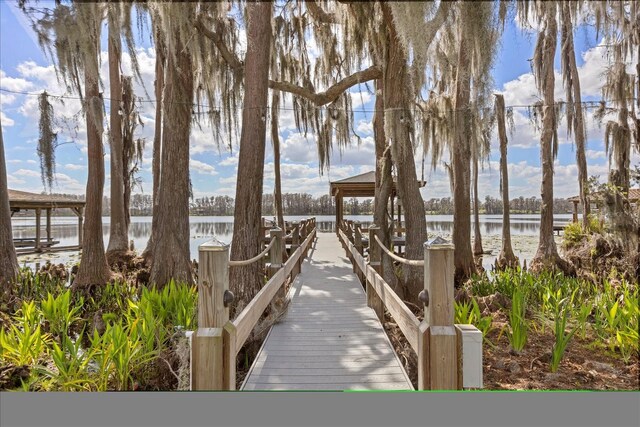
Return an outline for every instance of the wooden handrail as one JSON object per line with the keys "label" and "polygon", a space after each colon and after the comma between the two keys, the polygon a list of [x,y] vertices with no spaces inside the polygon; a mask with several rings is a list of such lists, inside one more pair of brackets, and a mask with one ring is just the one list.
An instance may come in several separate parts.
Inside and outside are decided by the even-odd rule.
{"label": "wooden handrail", "polygon": [[236,354],[247,339],[264,311],[271,302],[279,289],[285,282],[294,265],[302,255],[305,246],[309,245],[315,234],[311,233],[304,242],[289,259],[284,265],[283,268],[279,269],[236,318],[232,323],[237,330],[236,343]]}
{"label": "wooden handrail", "polygon": [[[418,389],[461,389],[465,387],[482,387],[482,357],[481,332],[471,325],[454,325],[453,264],[454,246],[438,238],[424,244],[424,259],[421,263],[424,267],[424,289],[418,297],[424,304],[425,318],[421,323],[383,278],[378,247],[385,249],[381,244],[371,245],[368,264],[356,245],[351,242],[344,230],[340,229],[337,235],[358,273],[364,273],[364,282],[367,290],[367,303],[376,313],[381,322],[384,322],[383,309],[386,307],[412,348],[416,352],[418,359]],[[373,224],[369,229],[370,241],[376,240],[380,243],[378,235],[380,229]],[[478,335],[481,341],[478,347]]]}
{"label": "wooden handrail", "polygon": [[355,264],[366,278],[367,282],[371,284],[387,309],[397,323],[400,329],[413,349],[417,352],[418,346],[418,339],[420,322],[397,294],[371,266],[366,264],[364,257],[358,252],[353,244],[347,240],[347,236],[340,230],[340,236],[350,252]]}
{"label": "wooden handrail", "polygon": [[[282,288],[288,277],[295,277],[300,271],[300,265],[316,235],[315,218],[302,220],[300,225],[305,237],[304,241],[296,247],[286,263],[282,264],[282,253],[284,246],[282,229],[271,229],[271,242],[262,253],[246,261],[229,261],[229,246],[215,239],[199,246],[200,270],[198,285],[199,300],[198,307],[199,328],[191,334],[191,362],[190,387],[194,390],[234,390],[236,385],[236,356],[267,307]],[[229,268],[235,265],[246,265],[260,259],[271,250],[271,263],[268,273],[269,280],[243,310],[233,322],[229,320],[229,305],[234,301],[234,296],[229,290]]]}

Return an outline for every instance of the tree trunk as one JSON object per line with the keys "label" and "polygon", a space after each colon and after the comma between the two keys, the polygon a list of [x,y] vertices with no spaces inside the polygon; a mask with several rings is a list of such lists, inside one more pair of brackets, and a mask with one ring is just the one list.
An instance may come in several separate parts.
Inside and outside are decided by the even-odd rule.
{"label": "tree trunk", "polygon": [[103,127],[103,101],[100,93],[98,56],[100,23],[96,22],[97,28],[88,33],[98,35],[97,39],[93,40],[92,49],[84,54],[84,68],[87,137],[88,155],[88,173],[86,189],[86,201],[82,245],[82,253],[78,273],[73,283],[74,288],[96,285],[104,285],[112,278],[105,254],[103,238],[102,217],[102,204],[105,176],[104,153],[102,141]]}
{"label": "tree trunk", "polygon": [[541,195],[542,200],[539,244],[535,255],[531,262],[531,270],[538,271],[559,267],[568,274],[571,270],[566,261],[562,260],[558,254],[553,231],[553,194],[554,146],[557,133],[557,120],[555,112],[554,87],[555,82],[554,69],[554,58],[556,49],[557,37],[556,7],[552,4],[546,14],[546,28],[540,36],[544,37],[542,57],[542,75],[538,77],[542,87],[543,103],[541,143],[541,160],[542,172]]}
{"label": "tree trunk", "polygon": [[[392,162],[390,148],[386,142],[384,127],[384,105],[383,86],[382,81],[378,80],[375,82],[376,88],[375,110],[373,120],[373,124],[376,158],[374,205],[374,216],[373,221],[375,225],[379,226],[382,231],[382,235],[381,239],[387,248],[390,246],[391,238],[391,230],[389,223],[388,203],[391,196],[393,182],[391,172]],[[383,251],[381,255],[382,263],[383,277],[390,286],[397,291],[397,282],[394,269],[393,261]]]}
{"label": "tree trunk", "polygon": [[122,109],[121,105],[122,93],[121,58],[121,41],[119,32],[110,15],[109,21],[108,49],[111,108],[110,109],[110,177],[111,181],[110,196],[110,234],[107,255],[108,259],[117,254],[121,254],[128,250],[128,229],[126,221],[124,196],[125,192],[123,179],[124,165],[124,156],[122,126]]}
{"label": "tree trunk", "polygon": [[[424,259],[423,245],[427,238],[426,221],[424,206],[417,179],[412,142],[412,133],[413,119],[411,113],[413,105],[407,97],[410,91],[409,78],[407,67],[407,55],[396,32],[391,12],[388,4],[381,4],[387,31],[385,63],[383,74],[383,91],[385,114],[385,134],[391,141],[391,151],[398,175],[397,190],[405,208],[406,230],[406,258],[415,260]],[[407,301],[418,303],[417,295],[424,288],[423,269],[405,266],[404,271],[404,295],[399,295]]]}
{"label": "tree trunk", "polygon": [[588,184],[588,174],[586,156],[586,134],[585,130],[583,109],[581,101],[581,96],[580,81],[576,62],[574,49],[573,30],[570,13],[570,4],[566,1],[562,6],[562,28],[567,46],[567,66],[571,83],[574,106],[570,106],[567,108],[573,108],[574,119],[573,126],[574,137],[576,146],[576,157],[578,172],[579,193],[580,201],[582,208],[582,218],[585,230],[589,225],[589,219],[590,209],[589,202],[587,198]]}
{"label": "tree trunk", "polygon": [[277,219],[277,223],[280,228],[284,230],[285,226],[282,203],[281,179],[280,168],[280,146],[278,125],[279,103],[279,92],[273,89],[271,107],[271,136],[274,154],[274,173],[275,177],[274,188],[274,202],[275,214]]}
{"label": "tree trunk", "polygon": [[166,56],[164,44],[160,30],[156,30],[155,47],[156,52],[155,71],[156,78],[154,83],[155,89],[156,104],[155,115],[155,129],[153,142],[152,167],[153,182],[152,199],[152,230],[145,250],[142,255],[148,263],[152,260],[153,237],[157,232],[157,222],[158,214],[157,210],[158,200],[158,193],[160,182],[161,163],[162,153],[162,113],[163,105],[162,100],[164,88]]}
{"label": "tree trunk", "polygon": [[[231,259],[242,260],[251,258],[262,250],[261,240],[261,215],[266,129],[266,119],[268,100],[268,86],[271,34],[272,2],[247,3],[247,51],[245,59],[245,90],[239,156],[234,216],[234,230],[231,249]],[[261,263],[254,263],[248,266],[237,267],[230,269],[230,287],[236,298],[237,304],[235,309],[239,311],[249,302],[262,287],[262,278]]]}
{"label": "tree trunk", "polygon": [[473,187],[474,205],[474,247],[473,251],[475,256],[481,256],[484,252],[482,244],[479,216],[479,207],[478,184],[478,158],[476,153],[473,159],[473,181],[474,189]]}
{"label": "tree trunk", "polygon": [[11,216],[8,191],[8,187],[2,128],[0,122],[0,292],[10,288],[10,284],[16,277],[19,271],[19,267],[14,246],[12,234]]}
{"label": "tree trunk", "polygon": [[[471,155],[470,138],[469,131],[471,127],[469,112],[471,79],[470,59],[468,55],[469,43],[468,36],[465,30],[465,13],[461,13],[462,21],[460,25],[460,43],[458,53],[455,89],[454,115],[455,119],[454,141],[452,149],[453,194],[454,212],[452,238],[454,246],[455,283],[458,287],[476,271],[471,245],[470,169]],[[463,7],[474,7],[470,4],[463,4]]]}
{"label": "tree trunk", "polygon": [[505,119],[505,107],[504,96],[501,94],[496,94],[496,111],[498,131],[500,146],[500,184],[503,208],[502,235],[502,243],[501,250],[496,261],[496,266],[501,269],[508,267],[514,268],[518,266],[518,259],[515,255],[512,248],[510,230],[510,214],[509,193],[508,174],[507,151],[508,138],[507,137]]}
{"label": "tree trunk", "polygon": [[172,279],[189,283],[193,282],[190,259],[189,192],[190,185],[189,176],[189,139],[191,126],[194,83],[191,55],[187,48],[183,46],[179,40],[175,40],[175,50],[167,55],[166,79],[163,96],[163,110],[162,149],[160,173],[160,182],[157,195],[158,203],[154,211],[154,217],[157,217],[157,227],[152,232],[152,256],[150,274],[150,282],[160,288]]}

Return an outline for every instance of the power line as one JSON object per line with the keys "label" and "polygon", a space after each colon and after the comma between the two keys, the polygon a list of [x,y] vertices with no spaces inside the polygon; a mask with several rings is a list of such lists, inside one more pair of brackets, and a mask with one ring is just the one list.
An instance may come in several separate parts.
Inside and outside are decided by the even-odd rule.
{"label": "power line", "polygon": [[[580,104],[586,107],[597,107],[603,105],[607,106],[607,101],[603,100],[595,100],[593,101],[585,101],[568,103],[564,101],[556,101],[553,106],[574,105]],[[200,112],[204,114],[215,111],[221,111],[221,107],[202,104],[183,102],[172,102],[173,104],[190,105],[194,107],[208,108],[209,111]],[[529,109],[549,106],[547,104],[538,103],[534,104],[518,104],[505,106],[506,109],[526,108]],[[0,91],[14,94],[18,94],[28,96],[41,96],[43,92],[37,93],[31,92],[17,91],[4,88],[0,88]],[[79,96],[63,95],[54,95],[46,93],[48,97],[59,99],[63,99],[82,100]],[[400,111],[423,112],[418,108],[389,108],[381,111],[383,112]],[[375,109],[353,109],[353,112],[370,113],[375,113],[379,111]],[[143,103],[156,103],[158,100],[137,98],[137,101]],[[241,107],[241,109],[256,109],[271,110],[269,105],[264,107]],[[122,102],[122,99],[118,99],[106,97],[102,97],[103,100],[114,102]],[[330,108],[335,111],[349,111],[345,109],[323,106],[315,108],[319,109],[324,108]],[[293,111],[296,109],[289,107],[279,107],[280,110]],[[623,98],[622,101],[637,101],[635,97]],[[446,111],[462,111],[467,109],[450,109]]]}

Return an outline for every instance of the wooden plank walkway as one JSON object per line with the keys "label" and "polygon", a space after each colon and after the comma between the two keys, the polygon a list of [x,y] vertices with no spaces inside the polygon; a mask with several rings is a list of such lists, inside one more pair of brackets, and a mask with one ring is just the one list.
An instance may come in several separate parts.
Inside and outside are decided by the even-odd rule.
{"label": "wooden plank walkway", "polygon": [[291,300],[287,312],[281,321],[272,327],[242,386],[243,390],[345,390],[362,389],[391,390],[414,389],[373,310],[367,306],[364,289],[352,271],[352,267],[334,233],[318,233],[318,237],[290,291]]}

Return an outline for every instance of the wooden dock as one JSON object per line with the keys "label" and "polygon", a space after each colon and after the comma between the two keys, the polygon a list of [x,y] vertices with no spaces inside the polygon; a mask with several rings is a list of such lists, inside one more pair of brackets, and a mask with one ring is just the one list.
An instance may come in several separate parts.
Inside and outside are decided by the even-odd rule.
{"label": "wooden dock", "polygon": [[344,251],[335,233],[318,233],[316,242],[302,268],[302,273],[297,276],[290,291],[291,300],[287,312],[281,321],[272,327],[242,386],[244,390],[413,390],[412,385],[385,332],[373,309],[368,307],[364,288],[353,272],[352,265],[344,255]]}

